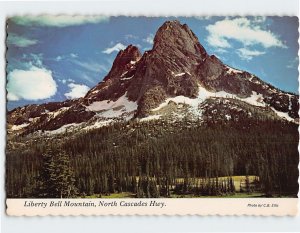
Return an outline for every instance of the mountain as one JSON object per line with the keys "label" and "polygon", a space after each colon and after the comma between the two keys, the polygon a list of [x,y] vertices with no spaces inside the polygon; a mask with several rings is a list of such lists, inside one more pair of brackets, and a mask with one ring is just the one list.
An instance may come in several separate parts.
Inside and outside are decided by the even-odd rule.
{"label": "mountain", "polygon": [[263,81],[258,77],[248,72],[233,68],[225,64],[213,55],[209,55],[196,36],[186,24],[182,25],[177,21],[166,21],[158,30],[155,36],[153,48],[142,55],[137,47],[130,45],[124,50],[120,51],[117,55],[110,71],[104,79],[94,87],[82,98],[60,102],[55,102],[38,105],[29,105],[11,110],[7,114],[7,128],[10,135],[20,134],[24,135],[37,132],[44,132],[53,134],[64,132],[69,129],[91,129],[121,121],[135,121],[140,122],[153,120],[154,121],[180,122],[184,119],[202,124],[213,122],[241,121],[245,119],[269,119],[298,122],[299,96],[291,93],[285,92]]}

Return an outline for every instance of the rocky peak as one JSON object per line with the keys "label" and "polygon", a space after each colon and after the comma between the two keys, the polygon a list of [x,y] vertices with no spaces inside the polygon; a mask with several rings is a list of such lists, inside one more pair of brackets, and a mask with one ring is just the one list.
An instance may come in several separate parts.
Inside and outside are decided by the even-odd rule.
{"label": "rocky peak", "polygon": [[107,99],[113,100],[118,98],[123,95],[126,91],[130,83],[131,78],[133,77],[136,71],[136,67],[138,62],[142,56],[139,50],[136,46],[130,45],[124,50],[120,50],[115,59],[113,63],[112,67],[110,71],[104,79],[97,85],[88,92],[82,101],[84,104],[91,103],[94,101],[109,100]]}
{"label": "rocky peak", "polygon": [[155,36],[154,41],[154,45],[153,49],[156,51],[167,52],[168,54],[173,51],[181,51],[184,55],[189,56],[189,55],[193,56],[195,55],[200,56],[203,60],[207,55],[207,54],[203,46],[199,42],[197,37],[190,29],[186,24],[182,25],[179,21],[175,20],[173,21],[168,21],[163,24],[158,30]]}
{"label": "rocky peak", "polygon": [[132,64],[133,63],[137,62],[141,57],[142,56],[139,50],[136,46],[130,45],[124,50],[120,50],[115,59],[112,66],[111,70],[104,80],[105,80],[111,77],[120,75],[120,72],[124,72],[122,71],[129,69]]}
{"label": "rocky peak", "polygon": [[115,60],[114,65],[116,62],[116,65],[121,66],[122,66],[126,65],[132,61],[136,61],[140,59],[141,58],[141,54],[139,50],[136,46],[130,45],[124,50],[119,51],[119,52]]}
{"label": "rocky peak", "polygon": [[146,116],[152,108],[156,107],[168,97],[173,97],[177,95],[181,95],[189,97],[195,97],[198,93],[198,78],[196,74],[197,68],[208,56],[205,50],[199,42],[195,34],[185,25],[180,24],[180,22],[175,20],[176,21],[167,21],[159,28],[155,36],[153,49],[145,53],[137,66],[137,68],[134,76],[134,80],[129,87],[127,94],[131,100],[137,100],[139,105],[137,112],[137,116]]}

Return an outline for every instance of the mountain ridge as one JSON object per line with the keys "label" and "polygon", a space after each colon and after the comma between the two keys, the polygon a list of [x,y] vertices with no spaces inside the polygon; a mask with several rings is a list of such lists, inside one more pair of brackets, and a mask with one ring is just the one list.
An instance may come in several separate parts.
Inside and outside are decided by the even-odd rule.
{"label": "mountain ridge", "polygon": [[[205,121],[203,117],[206,113],[203,109],[206,103],[214,100],[218,102],[220,97],[225,101],[234,102],[243,108],[244,103],[249,104],[255,107],[254,111],[258,111],[265,117],[273,119],[285,119],[298,123],[299,95],[295,95],[282,91],[263,81],[256,76],[245,71],[235,69],[225,64],[214,55],[209,55],[199,41],[197,37],[186,24],[181,25],[179,21],[166,21],[158,30],[154,38],[153,48],[142,55],[136,46],[130,45],[124,50],[119,51],[109,72],[102,81],[88,91],[84,97],[73,100],[20,107],[9,111],[7,119],[9,132],[19,132],[27,134],[39,131],[53,131],[68,125],[85,124],[85,126],[94,125],[100,126],[120,120],[142,119],[155,120],[160,118],[172,116],[173,121],[182,119],[174,115],[184,109],[191,119]],[[171,104],[176,106],[171,110],[162,115],[158,113]],[[233,115],[226,113],[223,120],[234,119]],[[253,115],[253,111],[246,114]]]}

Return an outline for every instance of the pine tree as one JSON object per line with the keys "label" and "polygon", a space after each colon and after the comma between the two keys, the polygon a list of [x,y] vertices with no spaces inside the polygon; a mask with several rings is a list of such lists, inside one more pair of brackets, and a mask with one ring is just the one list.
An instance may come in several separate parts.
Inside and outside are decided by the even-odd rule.
{"label": "pine tree", "polygon": [[59,152],[55,153],[50,149],[47,149],[46,153],[43,154],[42,163],[40,174],[38,178],[37,184],[36,195],[43,198],[67,198],[71,197],[76,196],[77,192],[77,188],[75,186],[75,181],[73,171],[70,165],[70,161],[68,155],[64,152],[60,150]]}

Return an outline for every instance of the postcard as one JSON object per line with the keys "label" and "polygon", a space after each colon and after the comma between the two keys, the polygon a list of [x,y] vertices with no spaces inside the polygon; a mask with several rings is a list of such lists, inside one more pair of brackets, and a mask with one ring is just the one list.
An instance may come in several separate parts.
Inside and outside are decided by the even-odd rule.
{"label": "postcard", "polygon": [[298,198],[299,126],[298,59],[298,18],[285,16],[247,16],[139,17],[92,15],[18,15],[7,18],[6,58],[7,122],[6,167],[6,194],[7,214],[15,216],[76,215],[273,215],[279,216],[296,215]]}

